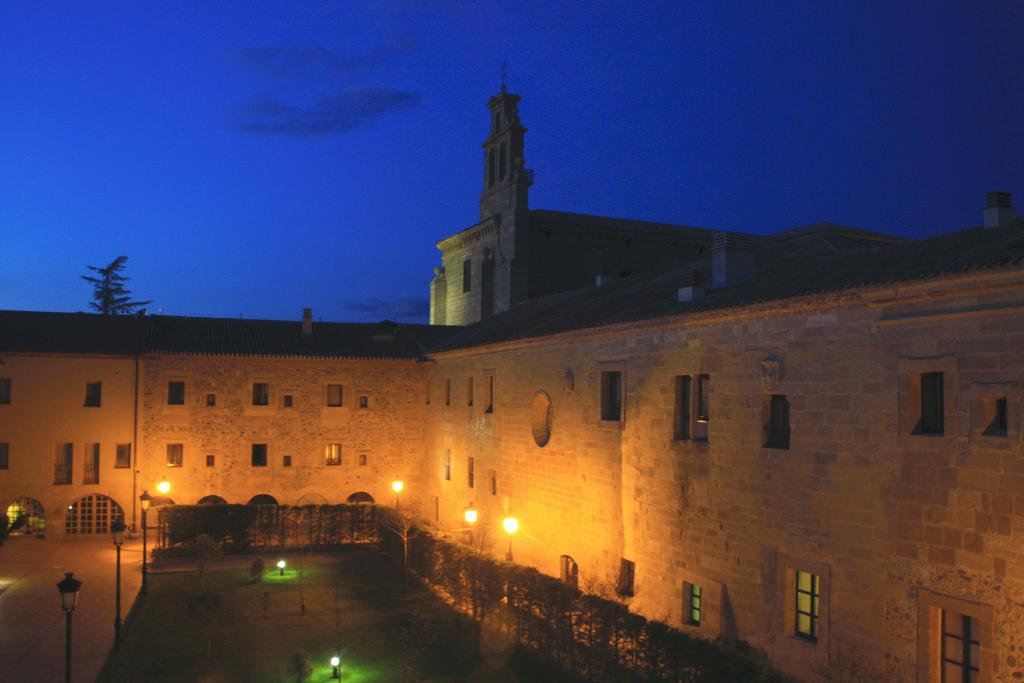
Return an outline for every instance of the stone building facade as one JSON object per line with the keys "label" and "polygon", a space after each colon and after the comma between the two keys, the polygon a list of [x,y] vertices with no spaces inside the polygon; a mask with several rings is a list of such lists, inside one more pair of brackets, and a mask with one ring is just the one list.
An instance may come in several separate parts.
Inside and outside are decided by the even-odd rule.
{"label": "stone building facade", "polygon": [[[390,480],[406,481],[401,505],[452,538],[463,538],[466,508],[478,510],[475,543],[486,550],[625,601],[635,611],[704,638],[749,643],[797,679],[1007,683],[1024,679],[1024,227],[1004,193],[990,195],[983,226],[914,242],[825,223],[764,237],[529,210],[516,97],[503,92],[492,100],[480,224],[440,242],[443,264],[432,284],[432,320],[468,326],[327,323],[224,320],[157,316],[106,319],[86,314],[0,313],[0,505],[38,503],[50,534],[101,532],[117,508],[134,520],[138,494],[166,480],[175,503],[246,502],[261,494],[284,504],[341,502],[353,496],[391,503]],[[506,538],[500,522],[508,515],[519,519],[519,532]],[[68,476],[61,468],[67,443],[75,456]]]}

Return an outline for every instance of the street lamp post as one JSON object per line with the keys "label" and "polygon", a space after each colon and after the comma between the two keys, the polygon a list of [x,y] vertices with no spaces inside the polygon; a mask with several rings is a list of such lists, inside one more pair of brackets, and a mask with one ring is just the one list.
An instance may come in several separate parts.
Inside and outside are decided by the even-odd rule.
{"label": "street lamp post", "polygon": [[140,503],[142,511],[142,524],[143,538],[142,561],[142,582],[139,590],[140,595],[145,595],[147,591],[147,514],[152,498],[145,489],[140,496]]}
{"label": "street lamp post", "polygon": [[121,638],[121,549],[123,542],[126,525],[120,516],[109,526],[112,534],[112,539],[116,549],[116,576],[115,599],[114,644],[114,651],[119,653]]}
{"label": "street lamp post", "polygon": [[508,562],[513,562],[512,545],[512,537],[518,529],[519,525],[518,518],[509,516],[503,520],[503,527],[508,537],[508,548],[506,558]]}
{"label": "street lamp post", "polygon": [[400,509],[400,494],[404,487],[404,482],[397,478],[393,480],[391,485],[392,489],[395,493],[396,499],[396,511]]}
{"label": "street lamp post", "polygon": [[73,572],[66,572],[64,579],[56,584],[61,596],[61,607],[64,612],[66,625],[65,664],[65,683],[71,683],[72,622],[72,614],[77,604],[78,595],[82,582],[73,578]]}
{"label": "street lamp post", "polygon": [[330,661],[332,668],[332,679],[340,679],[340,658],[337,656],[332,656]]}

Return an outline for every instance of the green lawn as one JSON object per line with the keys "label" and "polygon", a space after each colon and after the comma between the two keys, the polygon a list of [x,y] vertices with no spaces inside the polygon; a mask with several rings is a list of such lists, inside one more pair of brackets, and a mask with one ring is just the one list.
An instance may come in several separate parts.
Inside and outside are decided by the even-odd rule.
{"label": "green lawn", "polygon": [[310,654],[314,668],[310,683],[331,681],[330,656],[340,654],[342,683],[418,681],[492,683],[563,681],[573,680],[511,646],[499,633],[485,632],[483,649],[476,625],[462,619],[432,595],[420,589],[402,590],[400,573],[372,551],[355,551],[338,555],[337,563],[305,567],[302,580],[306,609],[302,616],[297,559],[293,559],[281,578],[269,555],[263,582],[253,584],[246,569],[213,569],[207,573],[205,591],[219,594],[221,606],[207,612],[189,608],[190,597],[201,591],[196,573],[150,575],[149,594],[139,602],[125,626],[122,654],[109,657],[97,683],[131,682],[284,683],[296,680],[287,667],[293,653],[302,650]]}

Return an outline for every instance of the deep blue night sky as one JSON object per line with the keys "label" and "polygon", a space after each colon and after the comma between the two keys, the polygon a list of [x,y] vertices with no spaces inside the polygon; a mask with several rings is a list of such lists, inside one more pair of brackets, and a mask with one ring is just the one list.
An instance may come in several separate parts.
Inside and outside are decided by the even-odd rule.
{"label": "deep blue night sky", "polygon": [[914,237],[978,225],[986,190],[1009,190],[1024,211],[1024,2],[636,2],[263,3],[35,2],[27,0],[0,4],[0,309],[86,311],[91,291],[78,275],[125,253],[134,292],[168,314],[299,319],[303,305],[325,320],[424,320],[436,240],[477,222],[487,98],[499,88],[502,62],[508,62],[508,88],[522,95],[528,166],[536,171],[531,206],[765,233],[823,220]]}

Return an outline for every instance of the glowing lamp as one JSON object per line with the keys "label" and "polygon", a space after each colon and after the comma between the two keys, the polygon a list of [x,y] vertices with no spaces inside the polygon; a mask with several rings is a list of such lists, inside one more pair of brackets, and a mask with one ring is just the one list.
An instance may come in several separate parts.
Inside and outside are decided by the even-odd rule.
{"label": "glowing lamp", "polygon": [[276,563],[276,565],[279,569],[279,575],[282,576],[284,575],[284,571],[286,566],[286,562],[283,558]]}
{"label": "glowing lamp", "polygon": [[140,504],[143,511],[148,510],[151,504],[152,498],[148,492],[144,490],[140,497]]}
{"label": "glowing lamp", "polygon": [[503,526],[504,530],[507,534],[511,535],[517,532],[519,525],[518,519],[514,517],[506,517],[503,521]]}
{"label": "glowing lamp", "polygon": [[170,490],[171,486],[168,481],[165,480],[158,483],[156,487],[159,493],[166,495]]}
{"label": "glowing lamp", "polygon": [[464,518],[466,523],[471,525],[476,523],[478,519],[478,512],[475,508],[469,507],[464,512]]}
{"label": "glowing lamp", "polygon": [[396,493],[400,493],[404,488],[404,482],[396,479],[391,484],[392,490]]}
{"label": "glowing lamp", "polygon": [[332,656],[330,661],[332,668],[332,679],[340,679],[339,665],[340,667],[340,658],[337,656]]}

